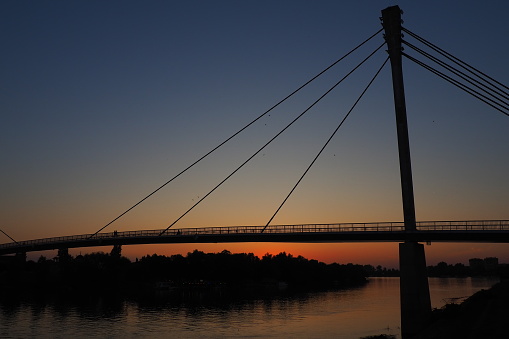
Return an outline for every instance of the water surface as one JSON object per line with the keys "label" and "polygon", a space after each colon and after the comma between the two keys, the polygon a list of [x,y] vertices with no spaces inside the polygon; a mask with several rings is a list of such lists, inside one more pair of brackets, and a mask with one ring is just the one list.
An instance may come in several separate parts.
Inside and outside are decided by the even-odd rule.
{"label": "water surface", "polygon": [[[285,293],[277,295],[250,297],[240,297],[218,290],[210,292],[196,291],[181,291],[177,293],[154,294],[143,299],[108,296],[95,296],[78,299],[61,297],[0,300],[0,338],[7,338],[170,338],[327,338],[354,339],[364,336],[385,333],[399,335],[400,329],[399,298],[399,278],[371,278],[369,283],[362,287],[346,290],[306,293]],[[486,278],[429,278],[433,307],[441,307],[452,298],[467,297],[479,290],[491,287],[497,280]]]}

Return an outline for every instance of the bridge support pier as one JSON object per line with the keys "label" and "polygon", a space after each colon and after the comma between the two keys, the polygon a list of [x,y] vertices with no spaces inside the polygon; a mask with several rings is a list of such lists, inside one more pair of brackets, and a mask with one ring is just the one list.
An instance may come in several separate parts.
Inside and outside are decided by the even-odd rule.
{"label": "bridge support pier", "polygon": [[110,253],[110,255],[112,258],[119,259],[121,257],[122,245],[120,244],[115,244]]}
{"label": "bridge support pier", "polygon": [[416,242],[399,243],[400,279],[400,294],[401,316],[401,331],[403,339],[409,338],[418,333],[426,326],[430,319],[431,313],[431,305],[428,281],[426,269],[426,265],[424,245]]}

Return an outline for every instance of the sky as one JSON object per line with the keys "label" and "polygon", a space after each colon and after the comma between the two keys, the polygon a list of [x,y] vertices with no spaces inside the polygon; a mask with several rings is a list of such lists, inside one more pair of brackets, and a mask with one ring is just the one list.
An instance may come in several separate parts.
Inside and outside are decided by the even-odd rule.
{"label": "sky", "polygon": [[[0,228],[18,241],[67,235],[94,233],[380,29],[381,10],[396,3],[381,1],[7,1],[0,2],[0,100],[1,122]],[[417,221],[509,219],[509,118],[405,59],[403,63]],[[289,224],[394,221],[403,220],[390,67],[386,66],[271,224]],[[265,225],[387,57],[384,46],[363,66],[173,227]],[[104,230],[165,229],[384,41],[381,32],[365,46],[214,153]],[[404,26],[503,83],[509,85],[509,25],[507,19],[509,3],[502,1],[477,2],[473,1],[402,1]],[[123,254],[133,259],[148,254],[185,254],[191,250],[266,253],[285,252],[327,262],[370,264],[397,267],[398,243],[302,244],[244,243],[236,244],[123,246]],[[466,262],[469,258],[495,256],[509,264],[509,247],[505,244],[432,244],[426,247],[428,264]],[[110,248],[71,250],[75,254]],[[11,241],[0,233],[0,244]]]}

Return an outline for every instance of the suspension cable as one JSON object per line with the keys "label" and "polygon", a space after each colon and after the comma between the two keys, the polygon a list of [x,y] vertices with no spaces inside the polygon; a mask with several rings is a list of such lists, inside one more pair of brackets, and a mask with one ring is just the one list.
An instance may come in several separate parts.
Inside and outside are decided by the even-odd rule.
{"label": "suspension cable", "polygon": [[286,202],[309,171],[319,157],[328,145],[338,131],[361,99],[366,92],[377,77],[389,59],[388,56],[374,76],[362,92],[350,109],[339,124],[326,142],[315,157],[307,168],[294,186],[278,208],[277,209],[260,233],[263,233],[281,209]]}
{"label": "suspension cable", "polygon": [[253,120],[235,133],[222,142],[197,160],[160,186],[142,199],[115,218],[90,236],[90,238],[94,237],[100,232],[122,217],[136,207],[160,190],[184,173],[200,162],[225,144],[259,120],[277,107],[302,89],[322,75],[348,56],[358,49],[377,35],[384,29],[382,28],[362,42],[343,56],[334,62],[309,80],[266,111]]}
{"label": "suspension cable", "polygon": [[402,30],[417,40],[436,51],[438,53],[444,56],[466,70],[488,83],[492,86],[502,91],[507,95],[508,93],[504,90],[484,79],[479,75],[481,75],[501,86],[509,90],[509,87],[499,82],[495,79],[486,74],[474,67],[463,61],[430,42],[416,34],[403,27],[402,26]]}
{"label": "suspension cable", "polygon": [[403,40],[403,43],[408,46],[412,49],[425,57],[441,66],[465,81],[469,83],[490,96],[502,102],[502,104],[490,98],[485,98],[498,106],[505,106],[504,109],[509,109],[509,103],[493,94],[493,92],[509,100],[509,97],[503,94],[496,91],[482,83],[474,79],[463,72],[432,55],[426,52],[414,45],[408,42]]}
{"label": "suspension cable", "polygon": [[499,108],[482,98],[485,96],[463,84],[428,65],[409,55],[403,52],[401,54],[417,64],[426,69],[445,80],[459,88],[478,99],[482,101],[493,108],[506,115],[509,116],[509,113],[505,112]]}
{"label": "suspension cable", "polygon": [[174,225],[205,199],[230,178],[258,154],[291,126],[304,115],[313,107],[333,90],[349,76],[370,58],[386,44],[384,42],[378,47],[363,60],[340,80],[336,83],[328,90],[286,126],[266,143],[231,173],[211,190],[199,200],[184,213],[165,229],[158,235],[161,236],[170,228]]}
{"label": "suspension cable", "polygon": [[1,232],[15,243],[17,244],[19,243],[15,240],[5,232],[1,229],[0,228],[0,232]]}

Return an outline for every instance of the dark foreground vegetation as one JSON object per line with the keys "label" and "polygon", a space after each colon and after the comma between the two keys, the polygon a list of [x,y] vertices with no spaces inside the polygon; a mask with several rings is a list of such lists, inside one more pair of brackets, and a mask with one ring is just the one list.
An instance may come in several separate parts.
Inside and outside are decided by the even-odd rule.
{"label": "dark foreground vegetation", "polygon": [[110,254],[94,253],[73,257],[62,250],[57,257],[51,260],[41,257],[36,261],[13,260],[0,264],[0,291],[32,291],[38,294],[44,292],[74,293],[99,292],[116,293],[120,292],[131,293],[142,291],[180,289],[231,289],[238,288],[261,289],[273,288],[278,289],[314,289],[343,288],[361,285],[367,281],[365,268],[361,265],[345,264],[327,264],[299,256],[295,257],[284,252],[276,255],[267,254],[260,258],[251,253],[233,254],[226,250],[219,253],[206,253],[196,250],[184,256],[180,255],[164,256],[155,254],[146,256],[134,262],[120,255],[120,249],[116,248]]}
{"label": "dark foreground vegetation", "polygon": [[509,338],[509,324],[507,320],[509,312],[509,281],[506,280],[499,283],[488,290],[481,290],[470,297],[460,304],[449,304],[440,309],[433,310],[433,319],[428,327],[415,337],[415,339],[454,339],[459,338],[463,339],[474,338],[492,339],[505,338]]}

